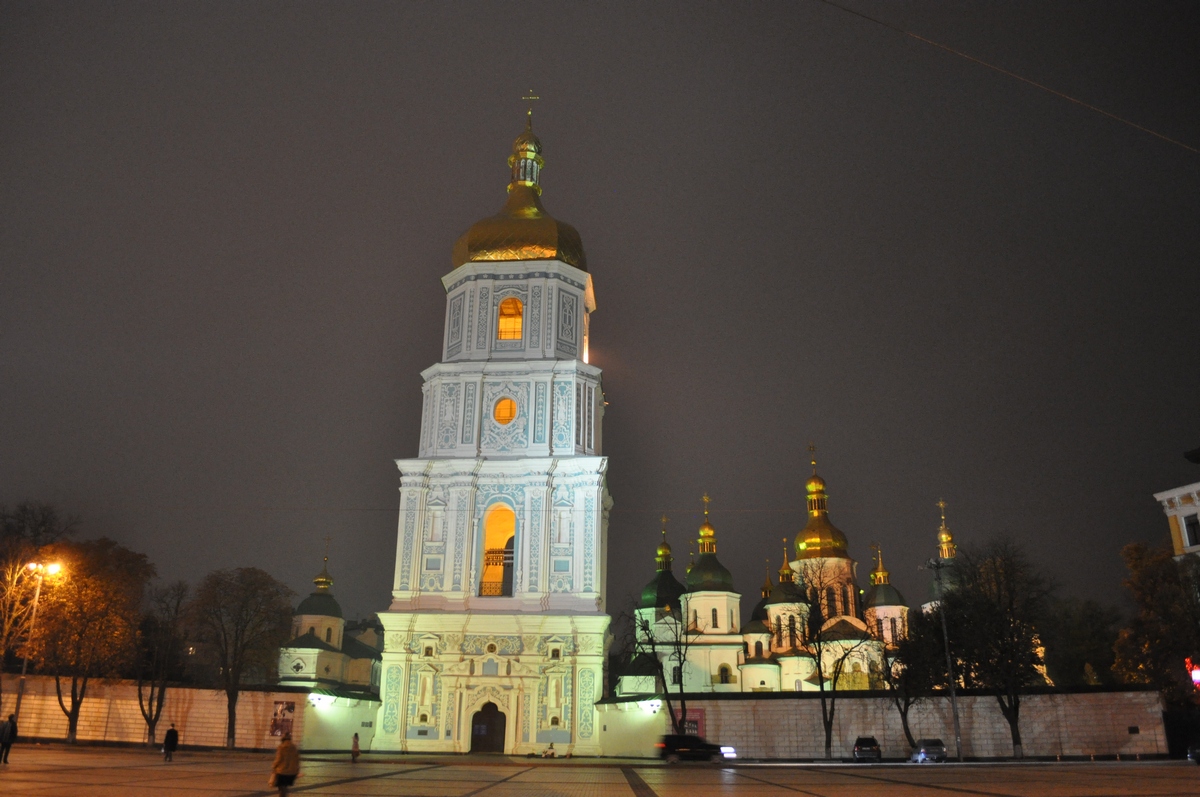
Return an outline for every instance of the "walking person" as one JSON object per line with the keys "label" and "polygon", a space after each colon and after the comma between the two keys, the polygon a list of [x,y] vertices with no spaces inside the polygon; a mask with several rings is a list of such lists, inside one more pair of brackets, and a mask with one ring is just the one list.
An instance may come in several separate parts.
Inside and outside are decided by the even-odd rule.
{"label": "walking person", "polygon": [[353,736],[351,752],[352,763],[356,763],[361,754],[359,738],[358,733],[354,733]]}
{"label": "walking person", "polygon": [[12,746],[17,740],[18,736],[18,728],[16,718],[14,714],[10,714],[5,722],[0,723],[0,763],[4,764],[8,764],[9,753]]}
{"label": "walking person", "polygon": [[270,785],[275,786],[280,797],[287,797],[289,788],[293,785],[300,770],[300,762],[299,751],[292,741],[290,733],[284,733],[281,742],[277,748],[275,759],[273,764]]}
{"label": "walking person", "polygon": [[165,761],[169,762],[173,760],[173,754],[176,750],[178,746],[179,735],[172,722],[169,729],[165,734],[162,749]]}

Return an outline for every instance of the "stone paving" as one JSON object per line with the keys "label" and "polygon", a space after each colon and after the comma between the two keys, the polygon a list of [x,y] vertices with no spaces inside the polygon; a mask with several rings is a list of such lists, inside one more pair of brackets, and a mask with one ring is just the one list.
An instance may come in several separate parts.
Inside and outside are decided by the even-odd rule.
{"label": "stone paving", "polygon": [[[495,756],[369,756],[355,766],[339,756],[306,756],[294,794],[429,797],[617,797],[781,797],[800,794],[815,797],[954,795],[1013,797],[1040,795],[1163,797],[1200,794],[1200,767],[1179,760],[1135,763],[876,765],[737,765],[683,764],[669,767],[645,760],[582,759],[547,761]],[[266,785],[271,756],[266,754],[183,751],[168,765],[153,751],[120,748],[17,745],[7,766],[0,767],[0,795],[37,795],[41,797],[144,797],[163,795],[191,797],[267,797],[276,793]]]}

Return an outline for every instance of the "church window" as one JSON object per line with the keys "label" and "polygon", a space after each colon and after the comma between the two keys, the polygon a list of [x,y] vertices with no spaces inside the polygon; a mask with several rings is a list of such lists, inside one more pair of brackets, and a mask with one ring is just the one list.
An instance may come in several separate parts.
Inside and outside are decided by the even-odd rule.
{"label": "church window", "polygon": [[855,604],[853,588],[849,585],[845,585],[843,595],[844,614],[849,615],[857,615]]}
{"label": "church window", "polygon": [[315,627],[311,625],[308,631],[309,634],[313,634],[315,637]]}
{"label": "church window", "polygon": [[332,641],[332,628],[326,628],[325,633],[325,640],[328,644]]}
{"label": "church window", "polygon": [[761,641],[755,641],[755,658],[763,658],[763,646]]}
{"label": "church window", "polygon": [[825,600],[826,606],[826,619],[838,615],[837,604],[837,595],[834,587],[828,587],[825,592],[826,592]]}
{"label": "church window", "polygon": [[513,399],[506,397],[496,402],[493,412],[494,420],[501,425],[506,425],[512,422],[515,418],[517,414],[517,405]]}
{"label": "church window", "polygon": [[693,629],[698,629],[698,610],[693,610],[692,615],[692,625]]}
{"label": "church window", "polygon": [[730,684],[731,669],[726,665],[721,665],[718,670],[718,678],[720,684]]}
{"label": "church window", "polygon": [[728,627],[731,632],[736,632],[733,613],[733,609],[730,609],[729,612]]}
{"label": "church window", "polygon": [[682,665],[675,665],[672,669],[671,682],[676,685],[680,684],[682,680]]}
{"label": "church window", "polygon": [[550,719],[550,723],[551,727],[558,727],[560,724],[560,718],[556,716]]}
{"label": "church window", "polygon": [[876,618],[876,635],[880,640],[884,640],[884,624],[882,618]]}
{"label": "church window", "polygon": [[424,713],[420,715],[419,722],[423,725],[428,724],[428,715]]}
{"label": "church window", "polygon": [[889,618],[890,642],[894,644],[898,641],[899,637],[897,619],[893,617],[894,618]]}
{"label": "church window", "polygon": [[793,648],[797,646],[797,628],[795,615],[788,615],[788,633],[789,645]]}
{"label": "church window", "polygon": [[783,643],[783,626],[782,617],[776,620],[776,646],[782,649]]}
{"label": "church window", "polygon": [[550,658],[553,660],[557,660],[561,658],[561,652],[558,648],[550,650]]}
{"label": "church window", "polygon": [[1184,518],[1185,534],[1184,544],[1188,547],[1200,545],[1200,515],[1194,514]]}
{"label": "church window", "polygon": [[715,607],[711,610],[712,628],[714,629],[718,629],[718,611]]}
{"label": "church window", "polygon": [[520,300],[514,297],[507,297],[499,303],[498,340],[520,340],[522,336],[523,305]]}
{"label": "church window", "polygon": [[433,646],[426,646],[424,649],[424,657],[433,657]]}

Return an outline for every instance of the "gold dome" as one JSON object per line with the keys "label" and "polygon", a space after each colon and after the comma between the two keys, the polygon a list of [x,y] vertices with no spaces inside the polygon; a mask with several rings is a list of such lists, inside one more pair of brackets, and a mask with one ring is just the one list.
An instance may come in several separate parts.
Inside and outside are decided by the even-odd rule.
{"label": "gold dome", "polygon": [[849,558],[847,551],[847,540],[844,534],[831,523],[828,516],[825,483],[815,472],[816,463],[814,459],[813,464],[814,472],[806,484],[808,512],[808,521],[806,525],[795,538],[795,551],[798,559],[832,558]]}
{"label": "gold dome", "polygon": [[525,130],[515,140],[509,162],[512,172],[508,199],[499,213],[474,223],[455,243],[452,252],[452,263],[455,268],[467,262],[549,260],[559,260],[586,272],[586,259],[579,233],[572,226],[551,217],[541,205],[540,171],[544,164],[542,143],[532,131],[530,115]]}

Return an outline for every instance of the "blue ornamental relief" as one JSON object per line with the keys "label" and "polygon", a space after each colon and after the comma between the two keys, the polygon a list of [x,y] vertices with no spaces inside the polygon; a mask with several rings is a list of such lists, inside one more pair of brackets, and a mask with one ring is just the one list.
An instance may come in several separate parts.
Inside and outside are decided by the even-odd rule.
{"label": "blue ornamental relief", "polygon": [[580,672],[579,711],[579,730],[578,734],[580,738],[590,738],[593,732],[594,696],[594,672],[588,668]]}
{"label": "blue ornamental relief", "polygon": [[452,357],[457,354],[461,349],[463,330],[463,317],[465,296],[462,292],[451,299],[449,311],[449,331],[447,343],[447,355]]}
{"label": "blue ornamental relief", "polygon": [[465,385],[464,392],[464,403],[462,427],[462,443],[469,444],[473,443],[473,433],[475,425],[475,414],[476,383],[470,382]]}
{"label": "blue ornamental relief", "polygon": [[402,557],[399,590],[410,590],[410,577],[412,566],[412,557],[414,546],[414,535],[416,524],[418,497],[418,493],[414,490],[407,493],[405,501],[404,518],[403,556]]}
{"label": "blue ornamental relief", "polygon": [[452,579],[453,590],[458,591],[462,589],[463,556],[466,545],[467,505],[467,496],[460,491],[456,498],[456,505],[457,509],[456,516],[454,564]]}
{"label": "blue ornamental relief", "polygon": [[477,329],[476,349],[482,350],[486,348],[489,326],[488,319],[490,306],[488,302],[489,289],[485,287],[479,289],[479,301]]}
{"label": "blue ornamental relief", "polygon": [[467,291],[468,301],[466,313],[467,322],[467,326],[465,338],[466,349],[470,351],[472,347],[474,314],[473,311],[475,298],[473,292]]}
{"label": "blue ornamental relief", "polygon": [[568,449],[571,445],[571,419],[572,409],[571,405],[572,393],[571,383],[567,381],[555,381],[553,386],[554,390],[553,429],[553,442],[555,450]]}
{"label": "blue ornamental relief", "polygon": [[561,343],[576,344],[576,320],[578,301],[576,296],[568,292],[559,291],[559,325],[558,338]]}
{"label": "blue ornamental relief", "polygon": [[545,520],[543,516],[543,496],[535,495],[530,498],[532,519],[529,531],[530,536],[529,547],[530,555],[528,581],[527,589],[531,593],[536,593],[538,589],[538,578],[540,566],[541,539],[545,533]]}
{"label": "blue ornamental relief", "polygon": [[388,734],[397,734],[399,727],[399,706],[401,685],[403,681],[403,668],[398,665],[392,665],[388,667],[385,681],[384,702],[383,731]]}
{"label": "blue ornamental relief", "polygon": [[547,389],[547,384],[539,381],[535,386],[534,413],[534,444],[546,444]]}
{"label": "blue ornamental relief", "polygon": [[530,742],[530,714],[531,714],[528,696],[522,700],[522,742]]}
{"label": "blue ornamental relief", "polygon": [[595,525],[594,519],[595,501],[594,496],[587,496],[585,500],[584,529],[583,576],[583,591],[588,592],[593,591],[594,577],[594,561],[593,544]]}
{"label": "blue ornamental relief", "polygon": [[[485,383],[483,390],[483,405],[486,409],[483,419],[483,430],[481,434],[481,447],[490,451],[505,453],[523,449],[528,447],[530,403],[529,399],[530,383],[505,381],[500,383]],[[510,398],[517,403],[517,416],[507,424],[501,424],[493,419],[491,409],[501,398]]]}
{"label": "blue ornamental relief", "polygon": [[459,383],[444,383],[441,388],[441,399],[439,409],[438,447],[443,448],[454,448],[457,436],[457,425],[459,417],[458,403],[459,389]]}
{"label": "blue ornamental relief", "polygon": [[529,349],[535,349],[540,348],[539,335],[540,331],[541,317],[542,290],[541,286],[534,286],[531,290],[530,308],[529,339]]}
{"label": "blue ornamental relief", "polygon": [[554,287],[547,287],[547,310],[545,316],[545,327],[544,344],[549,347],[553,341],[553,319]]}

